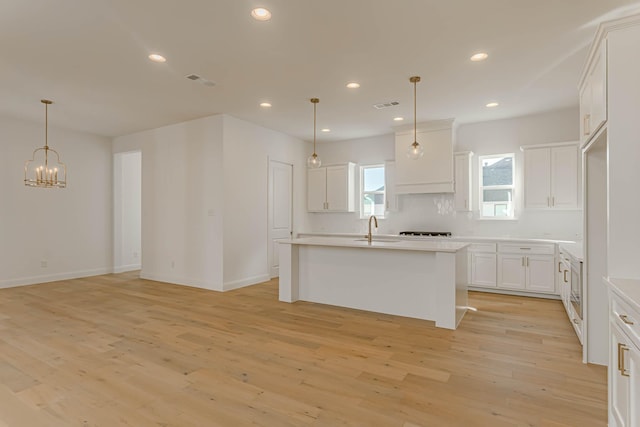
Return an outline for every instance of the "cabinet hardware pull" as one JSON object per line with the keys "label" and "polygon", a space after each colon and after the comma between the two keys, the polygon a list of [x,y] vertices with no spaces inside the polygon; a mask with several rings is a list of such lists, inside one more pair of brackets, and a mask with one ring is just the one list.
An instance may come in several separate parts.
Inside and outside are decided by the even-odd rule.
{"label": "cabinet hardware pull", "polygon": [[627,370],[624,363],[624,351],[629,349],[628,348],[625,344],[619,343],[618,344],[618,369],[620,372],[622,376],[624,376],[629,377],[630,375]]}
{"label": "cabinet hardware pull", "polygon": [[585,136],[590,134],[589,126],[590,118],[590,114],[586,114],[583,119],[583,133]]}
{"label": "cabinet hardware pull", "polygon": [[529,267],[529,257],[525,257],[526,259],[526,266]]}
{"label": "cabinet hardware pull", "polygon": [[574,318],[572,319],[573,323],[577,325],[578,324],[578,320]]}
{"label": "cabinet hardware pull", "polygon": [[521,257],[521,264],[524,268],[525,264],[524,258],[526,257]]}
{"label": "cabinet hardware pull", "polygon": [[568,283],[567,276],[567,274],[568,270],[564,270],[563,274],[563,278],[565,283]]}
{"label": "cabinet hardware pull", "polygon": [[556,197],[552,196],[551,201],[551,205],[552,207],[555,206],[555,198]]}
{"label": "cabinet hardware pull", "polygon": [[549,208],[550,206],[550,197],[547,197],[547,204]]}
{"label": "cabinet hardware pull", "polygon": [[634,325],[634,322],[629,320],[627,315],[620,314],[619,316],[620,318],[625,324],[630,325]]}
{"label": "cabinet hardware pull", "polygon": [[521,247],[520,250],[531,250],[531,247]]}
{"label": "cabinet hardware pull", "polygon": [[469,208],[468,207],[468,200],[465,199],[465,209]]}
{"label": "cabinet hardware pull", "polygon": [[563,272],[561,270],[561,261],[559,261],[558,264],[558,271],[559,273]]}
{"label": "cabinet hardware pull", "polygon": [[386,208],[389,209],[389,202],[387,199],[386,204]]}

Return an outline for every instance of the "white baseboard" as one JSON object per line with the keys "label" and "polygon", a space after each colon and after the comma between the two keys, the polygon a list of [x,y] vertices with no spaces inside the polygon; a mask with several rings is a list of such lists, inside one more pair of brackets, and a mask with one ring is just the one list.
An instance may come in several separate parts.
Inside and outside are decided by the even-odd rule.
{"label": "white baseboard", "polygon": [[130,265],[118,266],[114,266],[113,273],[121,273],[131,271],[140,270],[141,268],[141,264],[132,264]]}
{"label": "white baseboard", "polygon": [[219,286],[212,285],[201,280],[168,275],[158,274],[146,272],[143,269],[140,274],[140,278],[150,280],[166,283],[198,288],[216,291],[222,291]]}
{"label": "white baseboard", "polygon": [[85,270],[45,275],[27,277],[4,280],[0,280],[0,289],[21,286],[45,283],[57,281],[81,278],[99,275],[112,273],[112,268],[101,268],[99,269]]}
{"label": "white baseboard", "polygon": [[224,283],[223,288],[224,291],[227,291],[260,283],[265,282],[270,280],[269,274],[260,275],[251,277],[239,280]]}

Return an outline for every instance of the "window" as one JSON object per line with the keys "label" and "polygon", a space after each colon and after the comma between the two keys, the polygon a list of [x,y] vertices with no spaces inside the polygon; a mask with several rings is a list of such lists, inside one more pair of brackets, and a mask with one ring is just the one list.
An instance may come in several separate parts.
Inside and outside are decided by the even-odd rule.
{"label": "window", "polygon": [[360,171],[360,218],[368,218],[371,214],[379,218],[384,218],[385,208],[385,178],[384,165],[371,165],[367,166],[361,166]]}
{"label": "window", "polygon": [[514,159],[514,153],[509,154],[484,156],[479,157],[480,165],[480,186],[479,190],[480,210],[480,218],[499,219],[514,219],[514,178],[515,174]]}

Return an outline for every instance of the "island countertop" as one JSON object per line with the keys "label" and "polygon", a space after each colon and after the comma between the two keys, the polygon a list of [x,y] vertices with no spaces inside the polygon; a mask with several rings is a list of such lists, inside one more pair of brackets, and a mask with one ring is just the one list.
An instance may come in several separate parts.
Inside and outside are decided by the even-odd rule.
{"label": "island countertop", "polygon": [[284,244],[344,247],[370,249],[379,249],[402,250],[430,252],[444,252],[455,253],[468,246],[469,242],[437,241],[395,240],[374,240],[370,243],[364,238],[334,237],[305,237],[279,241],[279,243]]}

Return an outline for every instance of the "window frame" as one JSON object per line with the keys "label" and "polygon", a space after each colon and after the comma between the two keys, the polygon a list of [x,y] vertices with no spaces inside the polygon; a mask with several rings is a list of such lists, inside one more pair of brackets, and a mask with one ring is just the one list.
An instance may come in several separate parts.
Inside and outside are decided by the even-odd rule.
{"label": "window frame", "polygon": [[[359,180],[359,213],[360,219],[368,219],[370,215],[365,215],[364,210],[364,198],[365,194],[370,194],[374,195],[383,194],[383,203],[384,209],[381,215],[376,215],[376,218],[381,219],[385,219],[386,215],[386,202],[387,198],[386,179],[386,168],[384,163],[378,163],[374,164],[360,165],[359,167],[360,171]],[[365,191],[365,185],[364,174],[366,169],[371,169],[374,168],[382,168],[384,177],[384,191]]]}
{"label": "window frame", "polygon": [[[482,220],[496,220],[503,221],[516,220],[516,198],[517,194],[516,187],[516,158],[515,153],[504,153],[500,154],[491,154],[483,155],[478,157],[478,207],[479,209],[478,218]],[[483,161],[487,159],[506,158],[510,156],[512,163],[512,185],[495,185],[483,186]],[[483,214],[484,190],[511,190],[512,197],[511,204],[511,215],[507,216],[486,216]],[[494,206],[494,214],[495,212],[495,204]]]}

